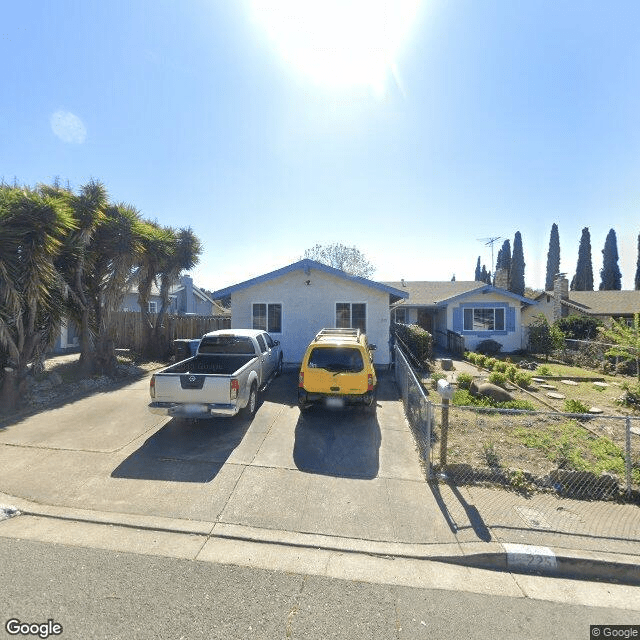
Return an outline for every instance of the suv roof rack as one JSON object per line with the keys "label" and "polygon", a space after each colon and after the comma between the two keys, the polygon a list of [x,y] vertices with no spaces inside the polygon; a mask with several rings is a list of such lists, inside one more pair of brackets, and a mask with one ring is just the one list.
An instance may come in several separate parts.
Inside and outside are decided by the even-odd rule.
{"label": "suv roof rack", "polygon": [[319,331],[315,338],[316,341],[323,337],[327,336],[338,336],[359,338],[361,334],[360,329],[350,328],[326,328]]}

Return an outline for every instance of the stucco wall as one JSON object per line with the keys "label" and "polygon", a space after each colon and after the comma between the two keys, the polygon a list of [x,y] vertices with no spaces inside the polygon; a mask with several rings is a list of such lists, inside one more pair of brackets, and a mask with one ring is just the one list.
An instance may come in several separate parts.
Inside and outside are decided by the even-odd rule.
{"label": "stucco wall", "polygon": [[[495,292],[490,291],[481,297],[476,295],[472,298],[462,298],[448,305],[447,312],[447,327],[459,333],[464,337],[466,349],[473,351],[482,340],[492,339],[502,344],[502,352],[516,351],[524,347],[521,320],[521,303],[513,298],[504,297]],[[458,314],[462,316],[465,308],[483,308],[497,307],[505,308],[505,331],[463,331],[454,319],[454,315]]]}
{"label": "stucco wall", "polygon": [[[386,365],[390,362],[389,345],[389,294],[312,268],[308,275],[301,269],[232,293],[231,298],[232,328],[252,328],[252,304],[257,303],[280,303],[282,307],[282,333],[271,335],[282,343],[285,362],[300,363],[306,347],[320,329],[336,327],[336,302],[367,303],[367,335],[369,342],[377,346],[374,356],[375,365]],[[309,279],[310,285],[304,284]]]}

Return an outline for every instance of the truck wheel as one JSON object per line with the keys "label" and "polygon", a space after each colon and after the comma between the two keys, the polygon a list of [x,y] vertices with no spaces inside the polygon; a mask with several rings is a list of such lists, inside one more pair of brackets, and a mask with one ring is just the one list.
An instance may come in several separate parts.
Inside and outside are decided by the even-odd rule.
{"label": "truck wheel", "polygon": [[257,386],[254,382],[251,386],[248,402],[246,406],[243,411],[244,415],[248,418],[252,418],[255,414],[257,409],[258,400],[257,395]]}

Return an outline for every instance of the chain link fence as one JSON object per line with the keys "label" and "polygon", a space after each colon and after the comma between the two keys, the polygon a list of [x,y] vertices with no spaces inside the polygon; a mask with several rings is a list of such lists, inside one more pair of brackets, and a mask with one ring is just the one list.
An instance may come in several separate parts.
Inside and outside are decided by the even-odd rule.
{"label": "chain link fence", "polygon": [[400,348],[396,347],[395,360],[395,373],[409,423],[414,434],[428,480],[441,480],[459,485],[477,485],[500,486],[528,495],[544,493],[563,497],[590,500],[616,500],[640,502],[640,418],[632,417],[517,410],[449,405],[436,394],[427,394]]}

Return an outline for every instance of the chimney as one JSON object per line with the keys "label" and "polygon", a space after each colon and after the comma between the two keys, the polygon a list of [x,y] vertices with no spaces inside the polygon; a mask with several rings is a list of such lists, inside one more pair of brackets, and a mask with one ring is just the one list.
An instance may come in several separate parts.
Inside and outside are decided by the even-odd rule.
{"label": "chimney", "polygon": [[401,279],[401,281],[402,287],[406,287],[406,283],[404,279]]}
{"label": "chimney", "polygon": [[568,308],[560,302],[569,299],[569,283],[565,273],[557,273],[554,279],[553,300],[553,320],[554,322],[568,315]]}
{"label": "chimney", "polygon": [[195,302],[193,294],[193,279],[187,274],[181,277],[182,283],[184,287],[185,299],[185,313],[195,313]]}
{"label": "chimney", "polygon": [[494,286],[500,289],[509,290],[509,270],[502,268],[498,268],[495,273]]}

